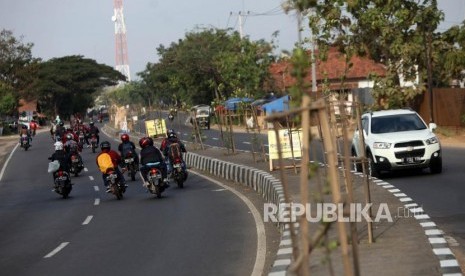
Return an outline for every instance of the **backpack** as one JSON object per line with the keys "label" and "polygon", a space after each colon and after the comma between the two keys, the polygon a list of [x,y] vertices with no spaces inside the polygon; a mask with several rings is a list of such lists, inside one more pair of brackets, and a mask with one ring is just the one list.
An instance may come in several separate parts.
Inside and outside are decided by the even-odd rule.
{"label": "backpack", "polygon": [[174,160],[177,158],[181,158],[182,160],[182,155],[181,148],[179,143],[171,143],[169,146],[168,152],[168,156],[170,160]]}
{"label": "backpack", "polygon": [[108,153],[102,153],[97,157],[97,161],[100,171],[103,173],[107,173],[107,170],[114,167],[111,157]]}

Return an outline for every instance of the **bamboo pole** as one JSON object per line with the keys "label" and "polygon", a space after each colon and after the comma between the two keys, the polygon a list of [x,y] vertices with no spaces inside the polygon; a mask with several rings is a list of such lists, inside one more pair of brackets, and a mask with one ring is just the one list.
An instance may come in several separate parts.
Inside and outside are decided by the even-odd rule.
{"label": "bamboo pole", "polygon": [[[342,199],[340,191],[340,187],[338,179],[337,163],[337,159],[334,142],[332,140],[334,139],[323,139],[323,140],[328,158],[328,168],[329,182],[331,187],[332,195],[332,200],[334,204],[342,203]],[[338,220],[337,224],[338,232],[339,239],[342,253],[344,272],[347,276],[353,275],[353,270],[351,266],[350,259],[350,254],[348,245],[348,241],[346,228],[344,222]],[[331,137],[331,130],[329,124],[329,118],[325,106],[324,102],[322,102],[322,106],[318,109],[318,113],[322,123],[322,132],[324,137]]]}
{"label": "bamboo pole", "polygon": [[[370,180],[367,173],[368,171],[367,164],[367,160],[365,148],[364,133],[363,128],[361,122],[361,114],[360,105],[358,101],[358,97],[355,98],[356,108],[356,113],[357,123],[359,138],[359,146],[362,163],[362,168],[364,176],[364,185],[365,204],[370,204],[371,203]],[[367,221],[368,240],[369,244],[374,242],[373,230],[372,221]],[[367,213],[369,217],[372,218],[372,210],[370,206]]]}

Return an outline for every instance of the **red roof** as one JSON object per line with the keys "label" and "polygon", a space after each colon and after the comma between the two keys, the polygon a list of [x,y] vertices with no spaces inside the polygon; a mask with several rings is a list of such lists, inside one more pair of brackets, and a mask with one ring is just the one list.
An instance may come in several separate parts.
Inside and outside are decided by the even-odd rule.
{"label": "red roof", "polygon": [[20,99],[19,102],[18,112],[29,111],[37,111],[37,101],[27,101],[23,99]]}
{"label": "red roof", "polygon": [[[328,51],[328,57],[326,61],[317,60],[316,71],[316,78],[319,87],[326,79],[330,84],[332,89],[336,90],[340,89],[341,78],[344,74],[346,64],[345,59],[343,54],[339,52],[335,47]],[[376,74],[380,76],[385,76],[386,72],[383,64],[375,63],[374,61],[364,57],[355,56],[350,59],[353,65],[348,71],[345,82],[347,88],[354,88],[358,87],[358,82],[361,81],[368,80],[368,76],[371,74]],[[274,79],[277,86],[282,89],[292,86],[295,80],[290,74],[292,67],[289,61],[285,60],[280,62],[272,64],[270,67],[270,71]],[[312,83],[311,72],[311,67],[305,80],[310,84]]]}

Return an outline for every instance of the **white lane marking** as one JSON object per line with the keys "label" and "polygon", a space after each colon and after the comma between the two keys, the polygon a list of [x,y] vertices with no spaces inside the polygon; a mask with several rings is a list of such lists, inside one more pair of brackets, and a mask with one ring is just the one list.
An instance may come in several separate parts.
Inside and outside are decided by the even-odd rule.
{"label": "white lane marking", "polygon": [[98,186],[94,186],[94,189],[97,193],[99,191],[99,187]]}
{"label": "white lane marking", "polygon": [[432,250],[434,251],[433,252],[437,255],[453,255],[452,251],[448,248],[436,248]]}
{"label": "white lane marking", "polygon": [[219,138],[213,137],[215,138],[210,138],[213,140],[219,140]]}
{"label": "white lane marking", "polygon": [[92,182],[94,179],[94,177],[93,176],[89,176],[89,178]]}
{"label": "white lane marking", "polygon": [[52,251],[43,257],[45,258],[49,258],[55,255],[56,254],[70,243],[68,242],[64,242],[62,243],[56,248]]}
{"label": "white lane marking", "polygon": [[0,183],[2,179],[7,166],[14,153],[18,147],[19,146],[19,142],[13,149],[6,160],[3,166],[1,171],[0,172]]}
{"label": "white lane marking", "polygon": [[192,173],[218,185],[225,189],[226,189],[233,193],[241,199],[247,206],[251,212],[254,218],[256,227],[257,237],[257,252],[254,267],[251,275],[262,275],[264,270],[265,264],[265,259],[267,252],[266,246],[266,242],[265,229],[263,221],[259,212],[248,198],[243,195],[235,190],[207,176],[197,173],[193,171],[189,171]]}
{"label": "white lane marking", "polygon": [[88,170],[85,166],[84,171],[87,172],[88,172]]}
{"label": "white lane marking", "polygon": [[86,225],[89,224],[93,217],[92,215],[88,216],[87,217],[82,224],[82,225]]}
{"label": "white lane marking", "polygon": [[211,190],[214,192],[224,191],[227,189],[217,189],[215,190]]}
{"label": "white lane marking", "polygon": [[252,143],[248,142],[243,142],[243,144],[250,145]]}
{"label": "white lane marking", "polygon": [[100,198],[96,198],[94,201],[94,205],[99,205],[100,203]]}

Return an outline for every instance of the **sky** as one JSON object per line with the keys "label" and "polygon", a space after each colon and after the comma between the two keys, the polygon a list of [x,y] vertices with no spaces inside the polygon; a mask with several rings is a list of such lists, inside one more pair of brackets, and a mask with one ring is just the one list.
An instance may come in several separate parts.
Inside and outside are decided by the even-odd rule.
{"label": "sky", "polygon": [[[136,73],[144,70],[148,62],[154,63],[158,61],[156,49],[159,45],[167,46],[185,37],[186,32],[193,31],[197,28],[232,28],[239,31],[238,13],[248,15],[243,17],[243,34],[254,40],[264,39],[271,42],[274,31],[280,31],[276,41],[279,50],[291,51],[298,39],[297,20],[294,12],[287,14],[281,8],[282,0],[123,0],[124,14],[127,32],[128,56],[132,80],[137,79]],[[111,20],[113,13],[113,0],[0,0],[0,29],[12,30],[15,37],[22,37],[24,43],[33,43],[32,54],[45,60],[70,55],[80,55],[113,67],[115,63],[115,47],[114,24]],[[439,8],[445,12],[445,19],[438,30],[443,31],[453,25],[460,24],[465,18],[465,0],[438,0]],[[308,32],[304,31],[303,36],[309,36]]]}

